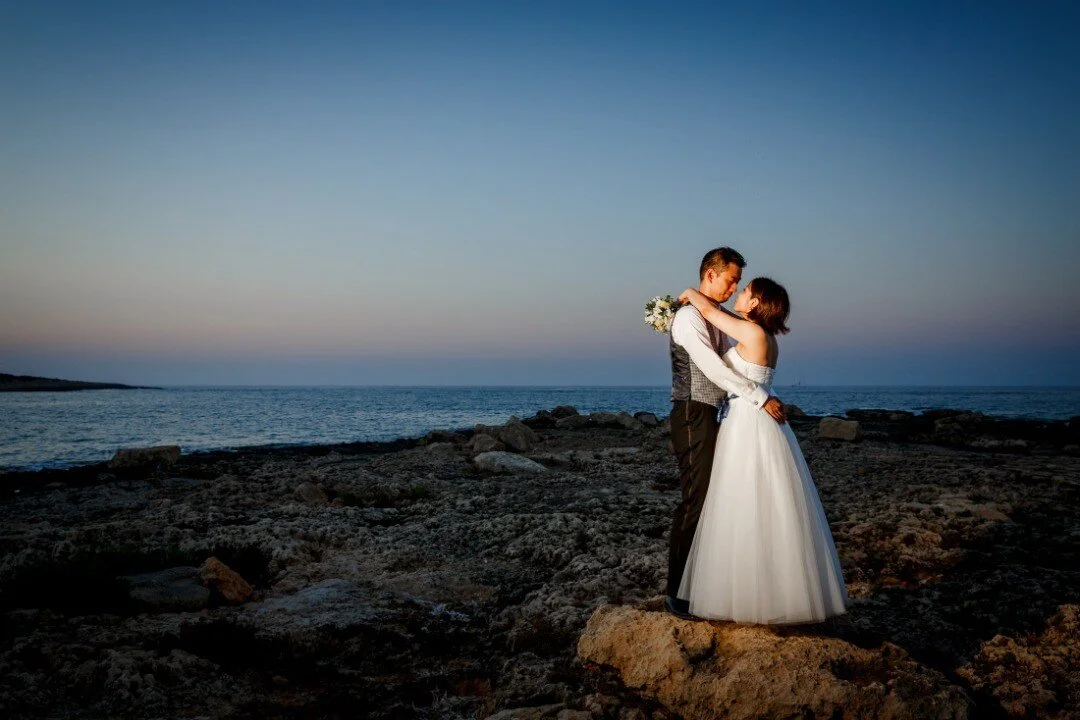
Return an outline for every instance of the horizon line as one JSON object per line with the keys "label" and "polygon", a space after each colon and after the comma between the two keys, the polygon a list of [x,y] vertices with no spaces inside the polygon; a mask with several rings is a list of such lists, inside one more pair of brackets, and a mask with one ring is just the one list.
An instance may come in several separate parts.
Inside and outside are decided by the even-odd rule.
{"label": "horizon line", "polygon": [[[670,389],[670,384],[512,384],[508,383],[474,384],[453,383],[437,384],[428,383],[416,384],[387,383],[383,384],[253,384],[233,383],[211,384],[166,384],[150,387],[133,385],[131,389],[235,388],[256,388],[275,389],[298,388],[354,389],[387,388],[413,389],[470,388],[482,389],[489,388],[557,388]],[[800,384],[775,385],[774,388],[802,388],[806,389],[829,388],[979,388],[1012,389],[1055,389],[1080,390],[1080,385],[1061,385],[949,384],[905,384],[889,383],[867,384]]]}

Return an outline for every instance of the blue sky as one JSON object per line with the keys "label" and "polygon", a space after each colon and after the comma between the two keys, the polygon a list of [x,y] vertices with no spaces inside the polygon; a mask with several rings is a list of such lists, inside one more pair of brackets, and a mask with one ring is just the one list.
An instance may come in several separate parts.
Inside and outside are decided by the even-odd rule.
{"label": "blue sky", "polygon": [[0,3],[0,371],[154,384],[666,384],[666,341],[641,323],[645,300],[695,283],[699,257],[717,244],[737,247],[750,261],[745,276],[769,275],[789,288],[792,333],[783,338],[778,381],[811,384],[1080,384],[1080,122],[1080,10],[1071,2],[841,4],[519,3]]}

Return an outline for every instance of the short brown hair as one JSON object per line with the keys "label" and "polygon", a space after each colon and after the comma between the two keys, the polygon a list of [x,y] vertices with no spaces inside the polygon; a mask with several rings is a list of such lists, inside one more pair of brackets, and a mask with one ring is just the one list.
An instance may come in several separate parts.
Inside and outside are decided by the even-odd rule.
{"label": "short brown hair", "polygon": [[790,304],[788,294],[785,288],[766,276],[753,279],[748,286],[751,296],[758,300],[758,304],[746,314],[748,319],[758,324],[767,332],[773,335],[786,333],[790,330],[785,324],[790,312]]}
{"label": "short brown hair", "polygon": [[719,273],[729,264],[733,263],[740,268],[745,268],[746,262],[742,255],[733,249],[728,247],[720,247],[712,250],[705,254],[701,262],[699,273],[699,279],[704,280],[707,270],[712,269]]}

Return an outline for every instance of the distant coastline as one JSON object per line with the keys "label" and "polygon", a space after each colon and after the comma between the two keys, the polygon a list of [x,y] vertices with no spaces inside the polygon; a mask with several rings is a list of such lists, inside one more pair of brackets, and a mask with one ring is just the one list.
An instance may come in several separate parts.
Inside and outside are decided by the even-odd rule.
{"label": "distant coastline", "polygon": [[28,376],[22,376],[0,373],[0,392],[65,391],[93,390],[104,389],[162,389],[154,387],[133,386],[115,383],[100,383]]}

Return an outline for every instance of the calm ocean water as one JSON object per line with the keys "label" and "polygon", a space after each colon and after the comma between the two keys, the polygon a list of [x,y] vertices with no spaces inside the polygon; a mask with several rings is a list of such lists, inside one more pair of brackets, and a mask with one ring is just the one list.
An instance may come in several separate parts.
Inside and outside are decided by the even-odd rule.
{"label": "calm ocean water", "polygon": [[[56,467],[107,460],[117,448],[161,444],[179,444],[184,452],[258,445],[329,443],[416,437],[432,429],[469,427],[477,423],[499,424],[513,414],[522,418],[559,405],[571,405],[583,412],[641,410],[667,415],[669,408],[668,387],[326,387],[297,388],[179,387],[160,390],[108,390],[52,393],[0,393],[0,467],[8,470]],[[786,403],[794,403],[810,414],[839,414],[851,408],[882,408],[920,411],[932,408],[972,409],[996,416],[1062,419],[1080,415],[1080,388],[780,387],[776,391]]]}

